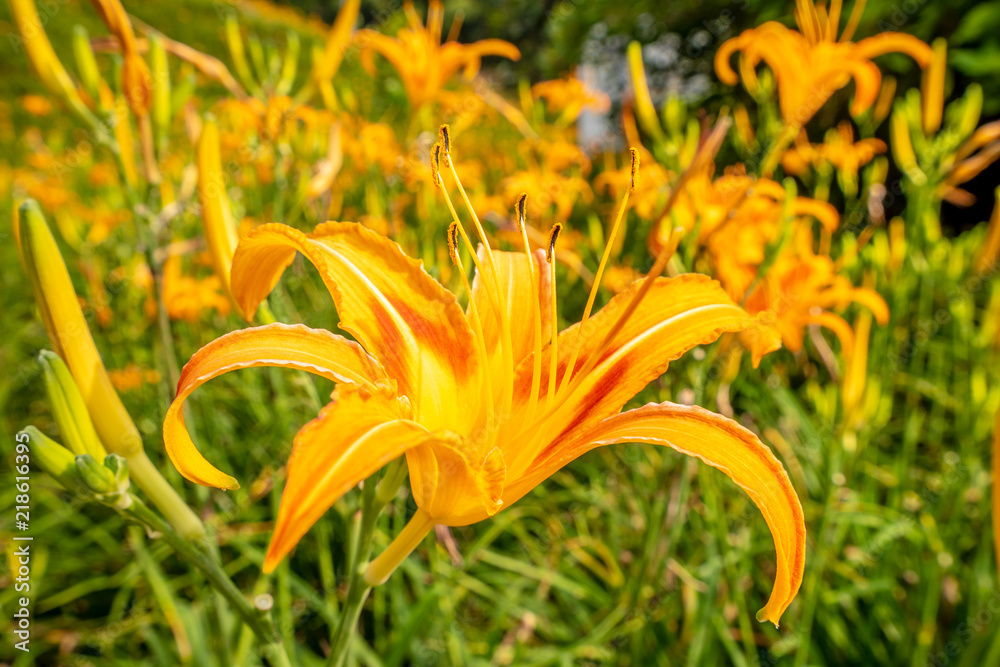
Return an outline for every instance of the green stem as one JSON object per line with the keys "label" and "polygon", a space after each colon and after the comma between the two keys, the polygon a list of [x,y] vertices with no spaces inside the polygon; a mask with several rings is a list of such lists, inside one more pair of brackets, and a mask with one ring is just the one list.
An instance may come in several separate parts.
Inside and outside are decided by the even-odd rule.
{"label": "green stem", "polygon": [[351,560],[352,565],[347,599],[342,609],[340,620],[327,663],[328,667],[341,667],[345,662],[361,611],[371,589],[364,579],[362,569],[370,556],[375,526],[382,507],[377,505],[376,497],[376,486],[373,478],[369,478],[364,485],[360,529],[354,554]]}
{"label": "green stem", "polygon": [[204,524],[154,466],[144,451],[140,449],[137,454],[127,459],[130,477],[163,514],[171,526],[184,538],[202,538],[205,533]]}
{"label": "green stem", "polygon": [[131,505],[124,510],[124,514],[160,535],[175,551],[178,555],[199,570],[211,586],[221,594],[237,614],[257,636],[263,654],[277,667],[292,667],[281,641],[267,614],[254,609],[223,569],[220,563],[205,550],[196,547],[194,543],[184,538],[140,500],[133,496]]}

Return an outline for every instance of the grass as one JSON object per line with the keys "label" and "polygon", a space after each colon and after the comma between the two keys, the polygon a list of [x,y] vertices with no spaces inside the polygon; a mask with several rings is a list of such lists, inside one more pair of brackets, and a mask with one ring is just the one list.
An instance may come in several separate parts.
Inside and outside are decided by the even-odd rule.
{"label": "grass", "polygon": [[[889,273],[878,241],[869,243],[850,272],[856,283],[873,266],[893,319],[872,331],[863,426],[844,428],[841,391],[809,338],[805,353],[772,355],[755,371],[747,359],[729,391],[736,419],[762,432],[789,470],[804,507],[809,534],[806,581],[779,629],[754,621],[774,578],[774,549],[766,525],[750,499],[722,474],[668,450],[636,446],[597,450],[579,459],[495,519],[428,539],[386,584],[376,589],[362,615],[363,639],[352,658],[360,665],[903,665],[970,666],[1000,664],[1000,592],[992,543],[989,445],[1000,396],[996,332],[997,282],[973,277],[970,264],[985,235],[981,226],[956,237],[924,241],[912,233],[904,265]],[[15,593],[9,568],[0,574],[2,657],[15,665],[225,665],[258,663],[255,647],[224,603],[162,543],[104,506],[73,504],[55,483],[36,471],[32,477],[32,653],[10,649]],[[183,481],[167,460],[159,433],[171,389],[161,381],[122,394],[155,463],[215,531],[226,570],[244,592],[273,595],[275,624],[294,652],[293,664],[321,665],[346,594],[346,554],[357,525],[361,493],[349,493],[311,530],[290,559],[268,578],[260,569],[283,482],[281,468],[298,427],[313,417],[332,387],[292,371],[249,370],[214,381],[190,401],[191,423],[210,460],[245,483],[237,492],[212,491]],[[48,343],[10,239],[10,201],[0,206],[0,309],[5,319],[0,386],[0,452],[11,461],[15,432],[29,423],[56,435],[34,357]],[[166,373],[155,327],[141,316],[142,293],[135,285],[105,280],[115,320],[105,326],[87,312],[108,369],[135,363]],[[632,403],[687,399],[718,410],[718,345],[681,359]],[[336,314],[316,273],[298,260],[270,303],[278,319],[334,329]],[[212,3],[190,0],[176,14],[135,11],[170,35],[224,57]],[[242,326],[236,317],[211,315],[193,324],[173,322],[173,339],[181,362],[219,334]],[[24,164],[29,152],[21,138],[30,121],[10,101],[35,88],[30,77],[7,79],[0,91],[13,110],[3,150],[10,165]],[[105,268],[129,261],[137,242],[132,225],[120,225],[99,249]],[[416,507],[404,491],[377,524],[376,549],[385,546]],[[68,1],[49,32],[61,53],[78,13],[98,32],[91,13]],[[648,267],[641,228],[628,234],[623,252],[641,269]],[[583,311],[583,289],[565,283],[562,311],[569,322]],[[76,265],[91,259],[66,243],[63,248],[80,294],[94,296]],[[12,533],[13,491],[0,493],[4,537]],[[198,235],[197,216],[187,214],[174,231],[185,239]],[[432,258],[437,240],[414,235],[407,242]],[[56,120],[46,136],[66,139],[72,132]],[[849,229],[839,240],[848,247],[858,235]]]}

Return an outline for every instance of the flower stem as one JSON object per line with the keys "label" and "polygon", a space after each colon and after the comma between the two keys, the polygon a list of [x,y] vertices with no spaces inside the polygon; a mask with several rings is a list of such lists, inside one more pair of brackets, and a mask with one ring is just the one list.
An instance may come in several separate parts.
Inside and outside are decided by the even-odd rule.
{"label": "flower stem", "polygon": [[170,525],[182,538],[202,538],[205,533],[204,525],[191,509],[181,498],[175,490],[164,478],[149,459],[144,450],[140,449],[137,454],[127,459],[130,477],[163,514]]}
{"label": "flower stem", "polygon": [[434,524],[433,519],[419,508],[404,528],[393,540],[383,553],[369,563],[364,572],[364,579],[371,586],[380,585],[385,582],[392,573],[407,556],[413,551],[430,531]]}
{"label": "flower stem", "polygon": [[157,533],[171,546],[178,555],[199,570],[211,586],[221,594],[237,614],[257,636],[262,652],[275,667],[292,667],[280,638],[267,613],[256,610],[235,585],[219,563],[206,549],[198,548],[194,542],[184,538],[139,499],[133,496],[131,505],[123,511],[125,515]]}
{"label": "flower stem", "polygon": [[371,550],[371,544],[375,526],[381,507],[376,508],[375,487],[374,479],[369,478],[364,485],[360,527],[354,552],[349,559],[351,566],[348,596],[341,610],[341,615],[327,664],[330,667],[341,667],[345,662],[360,614],[371,587],[364,581],[359,564],[366,562]]}
{"label": "flower stem", "polygon": [[[341,667],[345,662],[363,605],[372,587],[366,575],[366,565],[371,552],[373,537],[378,518],[385,507],[395,496],[406,475],[407,469],[402,457],[389,464],[385,473],[376,486],[374,475],[364,484],[360,526],[349,557],[350,578],[347,599],[342,607],[340,621],[333,639],[330,655],[327,663],[328,667]],[[419,543],[419,539],[396,561],[396,566]],[[409,524],[393,543],[397,542],[409,528]],[[426,535],[429,528],[420,536]],[[419,516],[424,514],[418,509]]]}

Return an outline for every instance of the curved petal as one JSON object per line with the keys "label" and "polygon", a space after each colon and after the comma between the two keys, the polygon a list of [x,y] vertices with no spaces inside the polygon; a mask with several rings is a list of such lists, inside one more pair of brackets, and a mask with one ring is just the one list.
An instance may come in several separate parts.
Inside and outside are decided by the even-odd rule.
{"label": "curved petal", "polygon": [[305,370],[337,382],[369,386],[386,379],[384,371],[358,344],[324,330],[310,329],[301,325],[272,324],[233,332],[216,339],[199,350],[184,367],[177,388],[177,394],[165,417],[163,435],[167,453],[178,470],[185,478],[203,485],[226,489],[240,488],[237,480],[214,467],[200,453],[194,445],[185,427],[183,416],[183,403],[194,390],[206,382],[232,370],[262,366],[277,366]]}
{"label": "curved petal", "polygon": [[509,484],[504,496],[505,504],[511,504],[572,460],[597,447],[623,443],[646,443],[668,446],[719,469],[745,490],[763,514],[774,540],[777,557],[776,579],[770,598],[765,606],[757,615],[758,620],[768,620],[777,625],[781,615],[796,595],[803,578],[806,543],[806,530],[801,504],[786,472],[771,450],[750,431],[734,421],[697,406],[664,403],[649,405],[614,416],[601,422],[570,445],[552,451],[544,458],[535,461],[523,477]]}
{"label": "curved petal", "polygon": [[426,436],[426,430],[409,419],[413,415],[408,400],[398,396],[390,385],[380,384],[373,387],[338,386],[334,392],[333,399],[316,418],[304,426],[296,436],[287,467],[288,475],[275,527],[264,563],[264,572],[272,571],[310,528],[332,505],[350,489],[417,444]]}
{"label": "curved petal", "polygon": [[[618,412],[624,404],[649,383],[666,371],[668,364],[695,346],[712,342],[723,333],[740,331],[758,326],[755,319],[731,301],[717,281],[701,274],[686,274],[677,277],[657,279],[639,307],[593,364],[590,360],[625,310],[639,286],[639,282],[617,295],[587,323],[582,336],[578,335],[579,325],[570,326],[560,334],[556,378],[561,381],[575,347],[581,347],[575,373],[580,373],[590,362],[592,371],[555,397],[556,406],[546,406],[546,416],[540,425],[520,424],[516,418],[507,429],[527,433],[522,451],[504,453],[515,476],[536,454],[538,448],[555,449],[602,419]],[[518,406],[526,404],[530,386],[532,365],[529,357],[518,367],[515,382],[515,401]],[[546,396],[548,377],[543,372],[540,396]],[[548,368],[550,349],[543,350],[542,368]]]}
{"label": "curved petal", "polygon": [[855,54],[860,58],[868,59],[892,52],[904,53],[911,56],[922,68],[928,67],[933,59],[933,50],[930,46],[914,36],[905,33],[893,32],[884,32],[879,35],[862,39],[854,45]]}
{"label": "curved petal", "polygon": [[714,61],[714,65],[717,75],[722,82],[728,85],[735,85],[738,80],[737,74],[732,68],[730,60],[733,53],[742,48],[749,31],[737,37],[732,38],[723,43],[716,52]]}
{"label": "curved petal", "polygon": [[309,235],[279,223],[260,226],[242,239],[234,257],[232,277],[234,294],[246,313],[252,313],[275,284],[298,250],[306,256],[318,269],[335,302],[340,319],[340,327],[352,334],[382,365],[387,375],[398,382],[398,392],[412,399],[415,419],[431,430],[445,427],[465,433],[479,420],[478,399],[482,385],[482,370],[474,353],[475,345],[471,328],[455,297],[423,270],[422,263],[406,256],[396,243],[355,223],[328,222],[319,226]]}

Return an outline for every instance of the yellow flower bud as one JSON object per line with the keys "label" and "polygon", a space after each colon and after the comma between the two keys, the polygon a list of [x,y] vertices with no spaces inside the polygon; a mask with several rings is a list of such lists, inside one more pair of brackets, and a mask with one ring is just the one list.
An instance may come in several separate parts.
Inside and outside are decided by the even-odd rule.
{"label": "yellow flower bud", "polygon": [[280,76],[275,88],[275,94],[279,96],[283,96],[288,94],[294,82],[296,75],[300,49],[300,41],[297,34],[289,29],[286,33],[286,38],[287,46],[282,63],[282,67]]}
{"label": "yellow flower bud", "polygon": [[636,114],[641,125],[646,132],[658,139],[662,138],[663,133],[650,94],[642,60],[641,45],[634,41],[629,44],[627,52],[634,94]]}
{"label": "yellow flower bud", "polygon": [[66,267],[55,241],[36,201],[28,200],[20,206],[18,232],[24,264],[51,341],[57,353],[65,360],[82,395],[95,427],[108,451],[130,457],[142,449],[142,442],[137,430],[114,389],[89,331]]}
{"label": "yellow flower bud", "polygon": [[901,170],[916,184],[921,184],[926,181],[926,177],[918,167],[916,155],[913,148],[908,121],[903,107],[898,106],[891,116],[890,123],[891,146],[894,157]]}
{"label": "yellow flower bud", "polygon": [[966,91],[961,109],[957,126],[957,132],[959,136],[964,137],[972,135],[978,126],[982,111],[983,101],[983,94],[981,86],[974,83],[969,85]]}
{"label": "yellow flower bud", "polygon": [[229,48],[231,58],[239,80],[247,90],[254,91],[258,88],[251,74],[238,22],[235,13],[229,13],[226,18],[225,26],[227,43]]}
{"label": "yellow flower bud", "polygon": [[[99,355],[84,318],[67,269],[55,241],[38,205],[34,200],[27,200],[20,207],[14,234],[19,243],[22,259],[51,342],[56,351],[65,361],[82,396],[95,428],[106,450],[127,458],[135,483],[144,491],[179,533],[189,538],[204,535],[204,528],[198,518],[163,478],[144,452],[140,435],[115,390]],[[62,460],[52,459],[50,469],[58,471]],[[70,451],[58,446],[71,459]]]}
{"label": "yellow flower bud", "polygon": [[39,362],[42,366],[45,385],[53,415],[59,427],[64,443],[76,455],[88,453],[97,458],[103,458],[106,453],[92,422],[83,398],[66,364],[58,354],[44,349],[39,356]]}
{"label": "yellow flower bud", "polygon": [[138,171],[136,166],[134,137],[130,120],[124,106],[124,100],[119,97],[116,103],[115,121],[113,130],[120,154],[121,164],[124,179],[130,188],[136,188],[138,181]]}
{"label": "yellow flower bud", "polygon": [[122,92],[132,112],[138,117],[148,114],[152,101],[152,78],[148,67],[138,52],[134,31],[129,18],[119,0],[92,0],[92,3],[111,32],[118,38],[124,59],[122,71]]}
{"label": "yellow flower bud", "polygon": [[226,188],[225,175],[221,169],[220,142],[217,124],[214,118],[208,117],[204,121],[197,147],[198,181],[199,200],[201,204],[205,238],[212,258],[214,268],[237,311],[242,312],[231,295],[230,276],[233,256],[239,239],[232,216]]}
{"label": "yellow flower bud", "polygon": [[10,4],[13,20],[19,32],[28,57],[42,82],[48,89],[57,95],[76,113],[91,125],[99,123],[82,100],[73,81],[57,57],[47,37],[33,0],[11,0]]}

